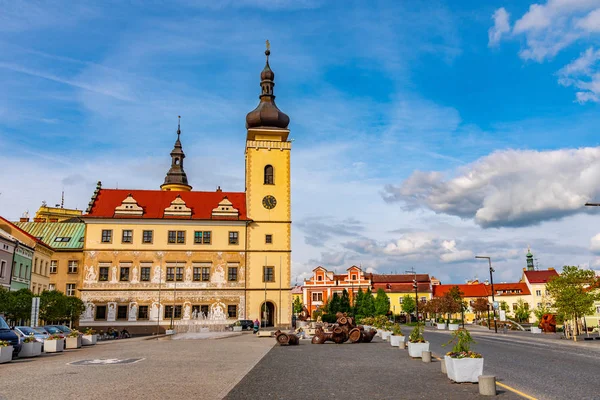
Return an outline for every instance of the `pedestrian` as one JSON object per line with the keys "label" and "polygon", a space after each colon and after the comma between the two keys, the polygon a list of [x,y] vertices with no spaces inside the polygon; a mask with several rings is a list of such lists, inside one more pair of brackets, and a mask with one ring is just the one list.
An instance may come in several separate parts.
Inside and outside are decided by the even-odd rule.
{"label": "pedestrian", "polygon": [[258,319],[255,319],[253,326],[253,331],[255,335],[259,330],[260,323]]}

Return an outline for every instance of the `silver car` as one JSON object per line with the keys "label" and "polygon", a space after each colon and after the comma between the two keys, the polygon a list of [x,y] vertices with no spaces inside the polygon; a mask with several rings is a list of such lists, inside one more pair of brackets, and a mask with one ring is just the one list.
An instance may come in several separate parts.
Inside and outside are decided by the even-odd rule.
{"label": "silver car", "polygon": [[36,341],[42,343],[42,345],[49,335],[46,333],[42,333],[39,331],[33,328],[26,326],[16,326],[14,329],[15,333],[16,333],[23,338],[33,335],[35,337]]}

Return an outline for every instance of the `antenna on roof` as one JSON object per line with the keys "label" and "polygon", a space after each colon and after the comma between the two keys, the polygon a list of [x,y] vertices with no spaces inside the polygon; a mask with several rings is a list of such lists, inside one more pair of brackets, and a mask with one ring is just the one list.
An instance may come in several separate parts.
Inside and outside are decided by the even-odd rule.
{"label": "antenna on roof", "polygon": [[64,208],[64,191],[63,189],[61,196],[61,203],[60,207],[61,209]]}

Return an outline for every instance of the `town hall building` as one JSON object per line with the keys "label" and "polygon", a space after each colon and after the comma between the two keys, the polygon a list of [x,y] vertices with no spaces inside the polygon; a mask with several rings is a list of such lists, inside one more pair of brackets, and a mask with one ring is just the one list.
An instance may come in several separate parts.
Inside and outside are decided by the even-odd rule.
{"label": "town hall building", "polygon": [[269,65],[270,52],[267,48],[265,66],[261,73],[259,105],[246,116],[245,192],[194,191],[184,169],[185,156],[179,126],[174,147],[170,154],[171,162],[164,181],[157,190],[121,189],[104,188],[99,181],[85,215],[80,216],[86,225],[83,253],[83,273],[79,294],[86,307],[79,325],[102,329],[106,327],[126,327],[132,333],[153,333],[159,326],[161,332],[170,326],[172,320],[187,320],[200,313],[225,314],[229,322],[241,319],[258,319],[268,326],[285,326],[291,323],[291,210],[289,117],[275,106],[274,74]]}

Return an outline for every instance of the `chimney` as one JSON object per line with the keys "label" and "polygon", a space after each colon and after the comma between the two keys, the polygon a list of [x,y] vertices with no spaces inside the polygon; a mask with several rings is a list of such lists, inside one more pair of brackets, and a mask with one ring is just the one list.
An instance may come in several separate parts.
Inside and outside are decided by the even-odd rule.
{"label": "chimney", "polygon": [[38,218],[34,218],[34,222],[45,222],[45,219],[40,217]]}
{"label": "chimney", "polygon": [[216,192],[222,192],[222,190],[220,186],[218,186]]}
{"label": "chimney", "polygon": [[29,222],[29,218],[25,217],[21,217],[20,220],[20,222]]}
{"label": "chimney", "polygon": [[548,270],[554,270],[554,268],[552,267],[548,267]]}

